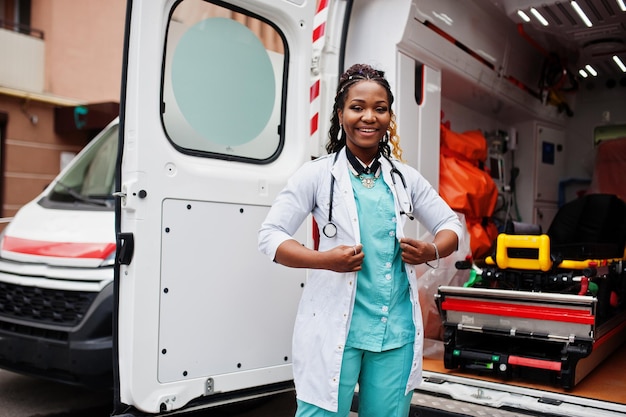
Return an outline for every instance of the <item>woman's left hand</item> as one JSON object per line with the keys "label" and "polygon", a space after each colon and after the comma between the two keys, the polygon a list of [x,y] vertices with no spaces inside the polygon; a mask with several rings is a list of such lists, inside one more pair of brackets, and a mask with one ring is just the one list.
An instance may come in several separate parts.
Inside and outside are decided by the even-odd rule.
{"label": "woman's left hand", "polygon": [[401,257],[404,262],[409,264],[416,265],[436,259],[436,253],[432,243],[404,237],[400,241],[400,247],[402,251]]}

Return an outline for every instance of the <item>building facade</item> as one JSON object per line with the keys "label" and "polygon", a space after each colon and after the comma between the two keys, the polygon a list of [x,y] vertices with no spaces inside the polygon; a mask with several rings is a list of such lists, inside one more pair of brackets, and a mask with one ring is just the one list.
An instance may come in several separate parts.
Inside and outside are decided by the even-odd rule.
{"label": "building facade", "polygon": [[103,127],[116,116],[119,109],[119,102],[126,0],[0,0],[0,218],[7,219],[14,215],[21,206],[35,197],[47,186],[69,160]]}

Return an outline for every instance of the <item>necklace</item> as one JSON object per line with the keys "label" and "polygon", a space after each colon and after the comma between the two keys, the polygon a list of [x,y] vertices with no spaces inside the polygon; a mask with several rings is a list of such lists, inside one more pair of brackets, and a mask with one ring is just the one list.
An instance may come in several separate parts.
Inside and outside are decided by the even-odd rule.
{"label": "necklace", "polygon": [[[352,153],[348,147],[346,147],[346,152],[347,158],[350,163],[349,166],[350,170],[355,177],[359,178],[362,184],[365,188],[370,189],[374,187],[375,183],[379,177],[381,170],[380,163],[378,160],[378,156],[374,159],[373,163],[368,167],[363,166]],[[375,174],[373,176],[365,175],[373,173]]]}
{"label": "necklace", "polygon": [[357,175],[361,182],[364,187],[370,189],[374,187],[375,183],[379,177],[380,171],[378,170],[376,174],[373,176],[371,176]]}

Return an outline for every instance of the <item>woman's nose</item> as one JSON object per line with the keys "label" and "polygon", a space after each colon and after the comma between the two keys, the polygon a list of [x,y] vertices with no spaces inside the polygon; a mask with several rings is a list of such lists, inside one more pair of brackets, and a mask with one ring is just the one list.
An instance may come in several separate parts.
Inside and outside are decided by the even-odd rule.
{"label": "woman's nose", "polygon": [[373,111],[371,110],[365,110],[362,115],[362,120],[367,121],[371,121],[375,119],[375,116]]}

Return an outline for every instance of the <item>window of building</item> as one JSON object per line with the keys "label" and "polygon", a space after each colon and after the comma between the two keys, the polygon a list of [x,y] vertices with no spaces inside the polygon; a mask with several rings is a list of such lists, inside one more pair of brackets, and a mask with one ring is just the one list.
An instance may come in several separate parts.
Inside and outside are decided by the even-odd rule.
{"label": "window of building", "polygon": [[31,0],[0,0],[0,28],[17,31],[26,34],[31,34]]}

